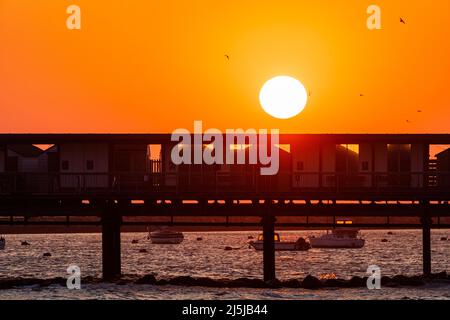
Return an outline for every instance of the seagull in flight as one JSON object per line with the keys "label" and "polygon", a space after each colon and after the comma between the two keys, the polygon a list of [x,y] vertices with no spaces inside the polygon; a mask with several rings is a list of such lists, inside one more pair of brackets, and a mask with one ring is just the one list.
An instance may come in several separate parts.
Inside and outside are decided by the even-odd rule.
{"label": "seagull in flight", "polygon": [[403,20],[404,19],[400,17],[400,23],[406,24],[407,23]]}
{"label": "seagull in flight", "polygon": [[229,55],[225,54],[224,56],[228,61],[230,59]]}
{"label": "seagull in flight", "polygon": [[411,123],[411,121],[410,120],[406,120],[407,123]]}

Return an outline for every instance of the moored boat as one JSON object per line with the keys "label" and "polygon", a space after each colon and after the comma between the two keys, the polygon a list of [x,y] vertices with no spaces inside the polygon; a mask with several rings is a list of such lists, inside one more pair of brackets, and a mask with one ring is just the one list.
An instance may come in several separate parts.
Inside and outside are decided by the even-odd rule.
{"label": "moored boat", "polygon": [[319,237],[309,237],[312,248],[361,248],[365,245],[365,240],[358,236],[360,230],[352,228],[334,228],[330,234],[327,230],[327,233]]}
{"label": "moored boat", "polygon": [[[281,241],[280,235],[277,233],[274,234],[275,250],[278,251],[308,251],[311,247],[310,243],[305,239],[301,237],[296,240],[298,241]],[[264,242],[263,236],[261,233],[256,241],[250,241],[249,243],[254,249],[259,251],[263,250]]]}
{"label": "moored boat", "polygon": [[159,229],[148,234],[148,239],[154,244],[177,244],[181,243],[184,239],[184,237],[183,233],[166,229]]}

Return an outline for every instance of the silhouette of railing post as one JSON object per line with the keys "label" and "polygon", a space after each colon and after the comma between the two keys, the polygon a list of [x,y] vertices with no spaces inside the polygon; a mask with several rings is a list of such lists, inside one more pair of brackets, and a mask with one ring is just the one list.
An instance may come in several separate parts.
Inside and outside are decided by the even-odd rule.
{"label": "silhouette of railing post", "polygon": [[266,200],[266,204],[265,204],[267,208],[265,214],[262,219],[263,229],[263,263],[264,281],[272,281],[276,279],[275,266],[275,244],[274,240],[275,228],[275,217],[272,216],[270,200]]}
{"label": "silhouette of railing post", "polygon": [[429,215],[428,201],[422,201],[424,211],[421,220],[422,225],[423,257],[423,273],[426,277],[431,275],[431,225],[432,221]]}
{"label": "silhouette of railing post", "polygon": [[430,167],[430,146],[429,144],[425,144],[423,148],[423,168],[422,185],[424,189],[427,189],[429,187],[430,173],[429,175]]}
{"label": "silhouette of railing post", "polygon": [[106,281],[113,280],[121,275],[121,239],[120,228],[122,220],[120,215],[114,209],[111,204],[107,204],[105,209],[102,214],[102,263],[103,279]]}

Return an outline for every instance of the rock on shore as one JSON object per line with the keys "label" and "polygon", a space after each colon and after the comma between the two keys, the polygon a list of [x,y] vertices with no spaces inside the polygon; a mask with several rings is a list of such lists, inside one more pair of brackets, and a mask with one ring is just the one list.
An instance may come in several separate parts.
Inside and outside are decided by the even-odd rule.
{"label": "rock on shore", "polygon": [[[270,282],[265,282],[261,279],[249,278],[225,279],[217,279],[202,277],[181,276],[165,279],[163,278],[159,279],[153,274],[141,276],[132,275],[134,276],[125,275],[113,282],[119,285],[129,284],[146,285],[156,285],[193,286],[224,288],[295,288],[312,289],[335,288],[366,288],[367,277],[361,277],[355,276],[347,280],[343,279],[326,279],[322,280],[311,275],[306,276],[304,279],[275,280]],[[445,271],[427,277],[422,275],[414,276],[397,275],[392,277],[384,276],[381,279],[381,285],[388,287],[411,287],[422,286],[431,282],[450,283],[450,275]],[[67,278],[57,277],[48,279],[22,278],[0,278],[0,290],[3,290],[28,286],[47,287],[51,285],[57,285],[66,286]],[[100,279],[95,277],[83,277],[80,284],[95,284],[104,282]]]}

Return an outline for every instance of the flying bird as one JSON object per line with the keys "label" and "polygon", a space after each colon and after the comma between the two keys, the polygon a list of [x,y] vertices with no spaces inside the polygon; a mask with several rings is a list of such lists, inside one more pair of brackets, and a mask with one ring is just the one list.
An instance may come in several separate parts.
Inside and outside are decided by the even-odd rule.
{"label": "flying bird", "polygon": [[230,59],[229,55],[225,54],[224,56],[228,61]]}
{"label": "flying bird", "polygon": [[406,23],[401,17],[400,19],[400,23],[406,24]]}
{"label": "flying bird", "polygon": [[422,110],[417,110],[418,113],[422,113]]}
{"label": "flying bird", "polygon": [[407,123],[411,123],[411,121],[410,120],[406,120]]}
{"label": "flying bird", "polygon": [[358,96],[363,97],[364,95],[362,93]]}

